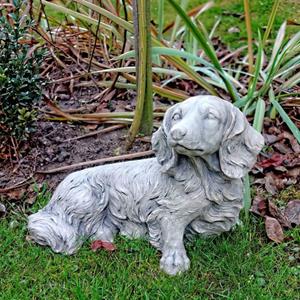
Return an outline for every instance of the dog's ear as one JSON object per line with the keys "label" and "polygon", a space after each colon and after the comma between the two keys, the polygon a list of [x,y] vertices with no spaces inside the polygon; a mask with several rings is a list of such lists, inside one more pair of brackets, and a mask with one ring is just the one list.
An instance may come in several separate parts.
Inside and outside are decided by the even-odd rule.
{"label": "dog's ear", "polygon": [[242,178],[255,164],[257,155],[261,150],[264,144],[264,140],[261,134],[251,127],[246,118],[239,109],[233,106],[230,109],[228,125],[224,133],[224,137],[219,152],[220,166],[222,171],[227,177],[234,178]]}
{"label": "dog's ear", "polygon": [[155,154],[160,165],[162,166],[161,171],[166,172],[177,165],[178,156],[172,147],[168,144],[167,136],[171,128],[172,119],[171,118],[174,107],[169,108],[166,113],[163,122],[160,128],[153,134],[152,139],[152,148]]}

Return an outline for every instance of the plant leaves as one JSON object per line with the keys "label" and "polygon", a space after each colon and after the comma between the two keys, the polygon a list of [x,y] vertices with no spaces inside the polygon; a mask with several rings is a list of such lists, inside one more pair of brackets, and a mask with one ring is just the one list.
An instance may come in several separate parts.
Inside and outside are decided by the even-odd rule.
{"label": "plant leaves", "polygon": [[300,143],[300,131],[284,110],[281,105],[277,102],[274,95],[274,92],[271,90],[270,89],[269,96],[271,102],[278,112],[283,120],[292,132],[297,141]]}
{"label": "plant leaves", "polygon": [[94,253],[95,252],[100,249],[104,249],[111,252],[115,251],[117,249],[115,245],[112,243],[105,241],[100,240],[96,240],[91,243],[91,249]]}
{"label": "plant leaves", "polygon": [[274,218],[267,216],[265,218],[265,227],[268,238],[273,241],[277,243],[281,243],[284,239],[284,236],[282,228],[279,222]]}
{"label": "plant leaves", "polygon": [[286,208],[285,209],[284,214],[291,224],[293,224],[300,225],[300,200],[293,200],[288,203]]}

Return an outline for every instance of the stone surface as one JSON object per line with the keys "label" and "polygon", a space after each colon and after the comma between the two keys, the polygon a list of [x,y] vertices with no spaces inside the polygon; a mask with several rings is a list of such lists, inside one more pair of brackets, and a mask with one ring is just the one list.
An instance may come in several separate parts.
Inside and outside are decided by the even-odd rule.
{"label": "stone surface", "polygon": [[116,232],[132,238],[147,237],[151,243],[162,252],[161,268],[171,276],[187,270],[190,264],[184,245],[184,236],[188,237],[194,234],[211,235],[227,231],[238,222],[239,213],[242,207],[243,186],[242,177],[252,168],[263,145],[263,137],[251,127],[243,114],[230,103],[213,96],[196,96],[173,106],[167,111],[162,126],[153,134],[152,145],[156,158],[111,164],[87,169],[70,174],[60,183],[46,207],[29,217],[28,229],[33,240],[40,244],[49,246],[56,252],[71,254],[77,250],[85,239],[99,240],[112,242]]}

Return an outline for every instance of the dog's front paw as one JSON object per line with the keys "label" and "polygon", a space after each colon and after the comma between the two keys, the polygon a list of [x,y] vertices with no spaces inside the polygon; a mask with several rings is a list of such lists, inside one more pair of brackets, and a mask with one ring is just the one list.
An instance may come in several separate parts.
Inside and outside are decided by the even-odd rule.
{"label": "dog's front paw", "polygon": [[190,263],[190,261],[186,254],[185,249],[171,249],[165,251],[160,261],[160,268],[164,270],[167,274],[172,275],[180,274],[181,273],[189,269]]}

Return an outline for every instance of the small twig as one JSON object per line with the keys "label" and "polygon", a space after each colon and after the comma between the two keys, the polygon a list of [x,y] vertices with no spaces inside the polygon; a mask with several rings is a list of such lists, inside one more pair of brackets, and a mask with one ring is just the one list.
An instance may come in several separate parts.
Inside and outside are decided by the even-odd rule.
{"label": "small twig", "polygon": [[2,193],[6,193],[12,190],[20,187],[24,185],[32,179],[33,175],[32,174],[29,178],[22,180],[22,181],[11,186],[6,188],[0,188],[0,194]]}
{"label": "small twig", "polygon": [[80,167],[83,167],[97,164],[98,165],[103,164],[109,162],[121,161],[135,159],[133,158],[138,158],[152,155],[154,154],[153,150],[149,150],[147,151],[130,154],[121,155],[112,157],[105,158],[94,160],[79,163],[61,167],[56,168],[48,170],[43,170],[37,171],[37,173],[42,174],[51,174],[60,172],[68,170],[76,169]]}
{"label": "small twig", "polygon": [[40,1],[41,9],[45,17],[45,18],[49,32],[50,38],[52,43],[54,43],[54,41],[51,30],[50,24],[48,18],[48,17],[45,11],[45,7],[43,3],[41,2],[43,1]]}
{"label": "small twig", "polygon": [[14,137],[11,136],[11,140],[15,154],[17,160],[19,163],[20,157],[19,159],[18,146],[19,148],[17,141]]}
{"label": "small twig", "polygon": [[138,137],[137,136],[136,141],[139,141],[147,143],[151,143],[151,138],[149,137]]}
{"label": "small twig", "polygon": [[123,128],[126,126],[124,125],[117,125],[113,126],[103,129],[91,132],[88,133],[83,135],[68,139],[64,142],[68,142],[85,138],[93,136],[98,134],[102,134],[110,132],[118,129]]}

